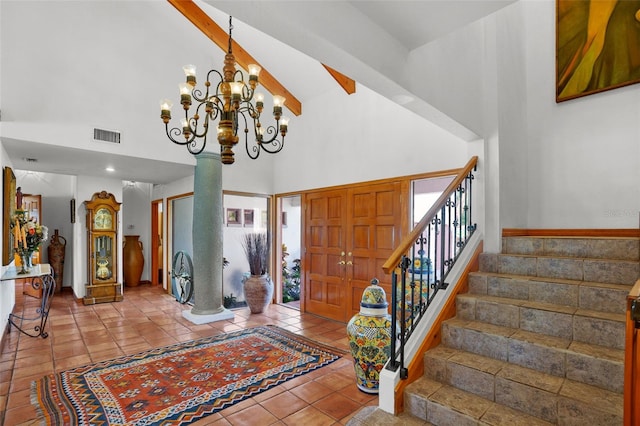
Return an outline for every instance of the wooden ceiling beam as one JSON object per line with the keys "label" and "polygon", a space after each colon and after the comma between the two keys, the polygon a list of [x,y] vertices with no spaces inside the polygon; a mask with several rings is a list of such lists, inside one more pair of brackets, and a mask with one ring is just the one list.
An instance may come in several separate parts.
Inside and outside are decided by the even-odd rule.
{"label": "wooden ceiling beam", "polygon": [[[225,52],[227,52],[229,36],[224,29],[218,25],[201,9],[191,0],[167,0],[172,5],[211,40]],[[294,115],[298,116],[301,114],[302,108],[300,101],[290,92],[272,75],[266,70],[263,66],[259,76],[259,83],[267,90],[271,93],[280,95],[285,98],[285,105]],[[252,56],[232,39],[232,50],[238,65],[247,71],[249,64],[256,64],[260,65]]]}
{"label": "wooden ceiling beam", "polygon": [[338,83],[345,91],[349,95],[356,92],[356,85],[355,81],[341,73],[330,67],[324,64],[322,64],[324,67]]}

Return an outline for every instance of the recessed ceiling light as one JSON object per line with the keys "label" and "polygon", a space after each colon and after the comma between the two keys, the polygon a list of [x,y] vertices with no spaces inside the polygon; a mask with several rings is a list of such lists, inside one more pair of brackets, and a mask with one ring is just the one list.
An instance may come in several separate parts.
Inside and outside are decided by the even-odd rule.
{"label": "recessed ceiling light", "polygon": [[104,169],[109,172],[113,172],[116,170],[113,167],[109,166]]}

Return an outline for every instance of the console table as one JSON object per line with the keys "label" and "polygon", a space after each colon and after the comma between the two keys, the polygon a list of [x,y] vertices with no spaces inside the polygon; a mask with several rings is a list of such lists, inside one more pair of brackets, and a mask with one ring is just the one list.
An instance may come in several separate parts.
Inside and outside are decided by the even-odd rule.
{"label": "console table", "polygon": [[[32,267],[29,273],[21,274],[18,273],[19,269],[14,266],[9,267],[4,274],[0,277],[0,281],[5,281],[22,279],[29,281],[33,289],[38,290],[42,290],[42,295],[39,301],[39,306],[35,309],[34,317],[19,316],[12,313],[9,316],[9,332],[12,325],[21,332],[31,337],[40,337],[44,338],[48,337],[48,333],[44,331],[48,317],[51,302],[51,298],[55,289],[55,281],[53,277],[51,268],[49,264],[39,264]],[[23,327],[29,328],[29,324],[25,324],[25,322],[35,322],[32,332],[26,331]]]}

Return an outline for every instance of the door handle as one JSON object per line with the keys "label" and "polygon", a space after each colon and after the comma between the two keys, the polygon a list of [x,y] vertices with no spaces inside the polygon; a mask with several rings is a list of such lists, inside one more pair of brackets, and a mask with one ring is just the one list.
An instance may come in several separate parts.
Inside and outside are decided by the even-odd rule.
{"label": "door handle", "polygon": [[346,264],[349,265],[353,265],[353,262],[351,261],[347,261]]}
{"label": "door handle", "polygon": [[339,265],[343,265],[347,263],[343,260],[336,263]]}

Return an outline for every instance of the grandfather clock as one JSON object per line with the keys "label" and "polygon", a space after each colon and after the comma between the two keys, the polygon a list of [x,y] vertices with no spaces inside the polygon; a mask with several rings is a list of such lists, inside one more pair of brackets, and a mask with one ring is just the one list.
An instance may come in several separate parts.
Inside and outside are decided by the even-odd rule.
{"label": "grandfather clock", "polygon": [[108,302],[119,301],[123,300],[122,289],[122,284],[117,282],[118,276],[118,221],[117,217],[121,203],[117,202],[113,194],[102,191],[93,194],[91,200],[85,201],[87,234],[87,270],[88,280],[86,286],[86,294],[83,300],[85,305]]}

